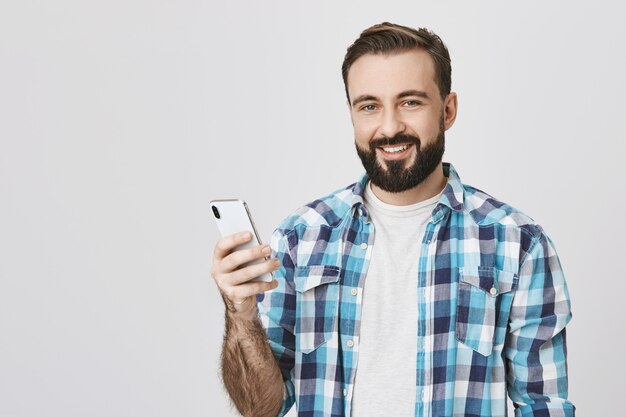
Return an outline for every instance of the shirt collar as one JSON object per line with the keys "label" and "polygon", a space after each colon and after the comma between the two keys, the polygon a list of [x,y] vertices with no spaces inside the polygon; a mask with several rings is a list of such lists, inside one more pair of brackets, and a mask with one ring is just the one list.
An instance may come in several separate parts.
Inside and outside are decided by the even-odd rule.
{"label": "shirt collar", "polygon": [[464,208],[464,188],[459,176],[452,164],[444,162],[443,165],[444,175],[448,177],[448,181],[440,200],[440,204],[445,205],[454,211],[462,211]]}
{"label": "shirt collar", "polygon": [[[444,189],[437,208],[435,208],[435,212],[438,212],[442,209],[438,206],[444,205],[454,211],[462,211],[464,208],[464,191],[462,183],[457,172],[451,163],[443,162],[443,168],[444,174],[448,179],[447,185]],[[351,205],[353,213],[358,213],[367,217],[367,213],[365,207],[363,197],[366,185],[369,178],[365,172],[361,177],[358,182],[353,185],[352,190],[352,201]]]}

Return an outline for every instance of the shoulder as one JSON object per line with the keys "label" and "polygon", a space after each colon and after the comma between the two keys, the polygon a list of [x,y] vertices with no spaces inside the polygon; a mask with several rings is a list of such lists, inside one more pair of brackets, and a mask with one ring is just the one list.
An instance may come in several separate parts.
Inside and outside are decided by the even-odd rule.
{"label": "shoulder", "polygon": [[498,226],[517,229],[526,234],[531,238],[539,238],[543,233],[542,227],[537,224],[533,218],[516,208],[471,185],[463,184],[464,192],[464,214],[470,216],[475,223],[479,226]]}
{"label": "shoulder", "polygon": [[359,183],[354,183],[349,185],[310,202],[300,207],[282,221],[276,230],[284,234],[297,228],[316,228],[324,226],[333,227],[341,223],[345,216],[350,214],[356,196],[355,189]]}

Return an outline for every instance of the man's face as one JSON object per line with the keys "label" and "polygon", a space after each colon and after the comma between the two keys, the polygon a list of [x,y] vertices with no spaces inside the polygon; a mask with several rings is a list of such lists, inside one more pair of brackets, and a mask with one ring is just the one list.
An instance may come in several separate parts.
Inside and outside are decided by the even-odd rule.
{"label": "man's face", "polygon": [[417,49],[388,55],[368,54],[357,59],[350,68],[347,79],[352,123],[354,127],[356,149],[372,182],[385,191],[400,192],[414,187],[426,179],[439,165],[443,157],[446,125],[444,121],[445,104],[441,99],[435,77],[434,62],[425,50]]}

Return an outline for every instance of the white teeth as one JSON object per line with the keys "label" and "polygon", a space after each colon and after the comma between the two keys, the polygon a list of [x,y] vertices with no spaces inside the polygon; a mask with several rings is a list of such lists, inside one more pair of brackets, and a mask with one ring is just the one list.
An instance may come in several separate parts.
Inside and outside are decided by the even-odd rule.
{"label": "white teeth", "polygon": [[390,153],[399,152],[406,150],[408,147],[408,145],[402,145],[404,146],[388,147],[383,147],[383,150]]}

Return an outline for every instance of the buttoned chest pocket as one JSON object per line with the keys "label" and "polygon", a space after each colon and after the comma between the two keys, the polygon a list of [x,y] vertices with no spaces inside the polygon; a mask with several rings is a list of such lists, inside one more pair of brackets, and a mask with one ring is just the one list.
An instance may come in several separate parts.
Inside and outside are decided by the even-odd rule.
{"label": "buttoned chest pocket", "polygon": [[491,355],[494,343],[494,335],[497,323],[498,313],[498,297],[513,290],[517,282],[517,278],[514,273],[502,271],[492,267],[480,266],[460,269],[457,303],[456,328],[456,339],[484,356]]}
{"label": "buttoned chest pocket", "polygon": [[337,329],[340,289],[340,268],[335,266],[315,265],[304,267],[296,267],[294,279],[296,294],[296,323],[295,330],[299,350],[306,354],[312,352],[327,341]]}

